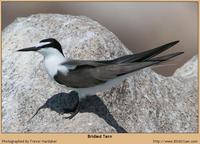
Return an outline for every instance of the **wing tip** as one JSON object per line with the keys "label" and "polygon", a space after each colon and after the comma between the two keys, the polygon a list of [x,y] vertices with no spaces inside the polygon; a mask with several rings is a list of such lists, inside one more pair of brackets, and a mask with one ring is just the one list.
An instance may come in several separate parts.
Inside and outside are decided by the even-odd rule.
{"label": "wing tip", "polygon": [[184,54],[183,50],[182,52],[177,52],[178,55]]}
{"label": "wing tip", "polygon": [[168,43],[169,45],[173,46],[180,42],[180,40],[178,40]]}
{"label": "wing tip", "polygon": [[182,52],[178,52],[172,53],[172,57],[170,59],[174,57],[178,56],[184,53],[183,50]]}

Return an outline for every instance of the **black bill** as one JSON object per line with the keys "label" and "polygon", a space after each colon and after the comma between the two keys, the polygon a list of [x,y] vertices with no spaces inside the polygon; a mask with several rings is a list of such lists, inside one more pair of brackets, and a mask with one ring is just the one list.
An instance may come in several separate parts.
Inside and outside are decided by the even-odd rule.
{"label": "black bill", "polygon": [[21,51],[23,52],[32,51],[37,51],[39,49],[36,47],[28,47],[30,48],[25,48],[17,50],[18,51],[22,52]]}

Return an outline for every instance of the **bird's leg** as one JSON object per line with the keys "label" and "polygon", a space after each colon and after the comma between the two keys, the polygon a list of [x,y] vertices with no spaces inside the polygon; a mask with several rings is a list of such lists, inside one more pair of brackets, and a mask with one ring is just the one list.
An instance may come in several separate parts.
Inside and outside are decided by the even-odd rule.
{"label": "bird's leg", "polygon": [[65,112],[70,112],[71,115],[67,117],[64,118],[67,119],[71,119],[79,112],[80,108],[80,104],[79,99],[76,105],[74,109],[73,107],[73,109],[69,111],[68,109],[65,109]]}
{"label": "bird's leg", "polygon": [[74,108],[72,109],[64,109],[64,113],[70,113],[71,115],[67,117],[64,118],[67,119],[72,119],[79,111],[80,107],[80,103],[81,99],[80,100],[79,93],[76,91],[71,91],[70,94],[71,96],[79,98],[78,99],[78,100]]}

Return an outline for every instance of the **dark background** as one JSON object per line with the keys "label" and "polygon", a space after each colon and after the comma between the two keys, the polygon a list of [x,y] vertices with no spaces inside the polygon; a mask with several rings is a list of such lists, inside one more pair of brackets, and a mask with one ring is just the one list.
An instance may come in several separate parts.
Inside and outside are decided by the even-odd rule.
{"label": "dark background", "polygon": [[197,52],[198,44],[198,7],[197,2],[2,2],[2,27],[4,28],[11,23],[18,17],[22,17],[27,16],[34,14],[41,13],[55,13],[77,15],[84,15],[89,17],[97,21],[114,33],[129,49],[135,53],[150,49],[163,44],[176,40],[180,40],[180,43],[168,52],[180,51],[184,51],[185,54],[176,58],[168,63],[173,65],[159,67],[154,69],[159,73],[167,76],[173,74],[174,70],[181,66],[193,56],[199,52]]}

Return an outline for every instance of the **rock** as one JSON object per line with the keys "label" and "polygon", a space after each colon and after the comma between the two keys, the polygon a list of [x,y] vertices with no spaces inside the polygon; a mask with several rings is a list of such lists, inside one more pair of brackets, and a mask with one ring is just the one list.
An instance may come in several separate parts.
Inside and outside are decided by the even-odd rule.
{"label": "rock", "polygon": [[[131,53],[120,41],[115,35],[97,22],[90,19],[84,16],[76,16],[53,14],[38,14],[23,18],[19,18],[3,30],[2,39],[3,46],[2,55],[3,62],[2,71],[2,98],[3,114],[2,118],[3,122],[2,127],[3,132],[127,132],[197,132],[198,120],[197,67],[197,55],[193,58],[176,72],[172,77],[165,77],[157,74],[149,68],[136,72],[132,77],[130,77],[120,85],[105,92],[99,93],[95,96],[89,97],[84,100],[81,105],[81,112],[75,116],[72,120],[64,119],[67,114],[63,114],[63,108],[73,106],[68,89],[50,80],[43,66],[42,60],[42,56],[36,53],[17,53],[16,50],[25,47],[32,46],[42,39],[51,37],[55,38],[62,44],[65,56],[69,58],[78,59],[88,59],[97,60],[112,59],[127,54]],[[32,120],[28,121],[41,105],[45,105]]]}
{"label": "rock", "polygon": [[[100,95],[102,96],[106,106],[111,108],[110,112],[121,126],[129,132],[183,132],[197,132],[198,128],[198,80],[197,76],[198,72],[197,61],[197,56],[195,56],[182,67],[176,71],[174,75],[170,77],[165,77],[157,74],[150,69],[146,69],[136,72],[133,77],[130,77],[124,84],[117,88],[114,88],[109,92]],[[188,72],[190,68],[193,72]]]}

